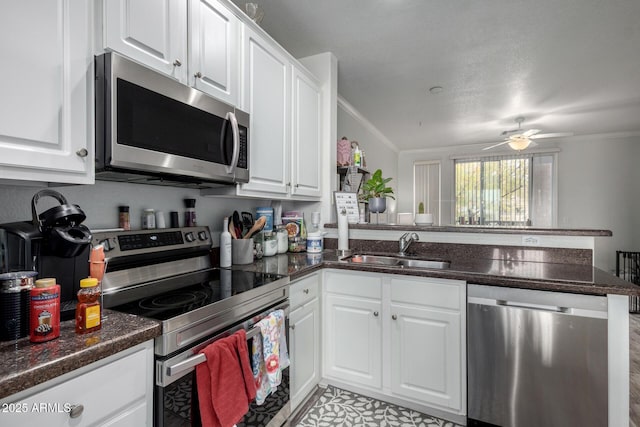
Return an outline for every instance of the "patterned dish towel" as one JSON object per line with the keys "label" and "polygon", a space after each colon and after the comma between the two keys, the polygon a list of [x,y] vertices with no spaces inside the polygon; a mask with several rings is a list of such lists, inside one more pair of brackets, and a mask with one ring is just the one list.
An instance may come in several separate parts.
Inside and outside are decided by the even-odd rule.
{"label": "patterned dish towel", "polygon": [[256,400],[257,405],[262,405],[269,394],[276,391],[281,382],[282,376],[282,370],[287,368],[290,364],[287,350],[285,324],[285,316],[283,310],[276,310],[263,319],[255,326],[260,328],[261,334],[254,337],[252,343],[252,364],[253,374],[257,391]]}

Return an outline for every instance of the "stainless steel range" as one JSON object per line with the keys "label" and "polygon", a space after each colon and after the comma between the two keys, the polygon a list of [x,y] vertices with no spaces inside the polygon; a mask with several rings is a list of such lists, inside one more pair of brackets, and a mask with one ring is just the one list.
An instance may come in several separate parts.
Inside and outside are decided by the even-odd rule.
{"label": "stainless steel range", "polygon": [[[162,324],[162,334],[155,341],[154,426],[189,426],[200,425],[195,380],[195,366],[206,361],[198,351],[218,339],[229,335],[240,329],[246,329],[248,341],[257,333],[252,326],[275,309],[284,309],[288,326],[288,276],[212,267],[210,253],[212,241],[207,226],[173,229],[103,232],[93,233],[93,244],[102,243],[106,250],[107,270],[103,280],[103,303],[105,308],[159,320]],[[259,407],[252,403],[248,414],[237,426],[277,426],[286,425],[290,411],[287,367],[283,374],[283,385]]]}

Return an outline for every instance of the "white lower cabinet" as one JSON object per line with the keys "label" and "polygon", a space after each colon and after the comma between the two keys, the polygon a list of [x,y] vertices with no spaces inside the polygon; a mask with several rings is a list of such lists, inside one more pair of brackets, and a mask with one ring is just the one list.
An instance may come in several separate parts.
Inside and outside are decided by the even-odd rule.
{"label": "white lower cabinet", "polygon": [[328,382],[356,387],[356,391],[369,391],[380,397],[416,408],[431,408],[458,416],[466,413],[466,368],[465,364],[466,282],[432,278],[346,271],[326,270],[324,274],[323,327],[324,375]]}
{"label": "white lower cabinet", "polygon": [[153,341],[149,341],[124,352],[127,355],[111,357],[104,361],[99,361],[79,369],[82,373],[70,372],[70,378],[63,381],[50,386],[46,383],[3,400],[1,408],[7,408],[0,415],[0,425],[20,427],[43,425],[48,427],[61,426],[128,426],[132,427],[151,426],[153,422]]}
{"label": "white lower cabinet", "polygon": [[462,393],[463,347],[462,310],[465,306],[465,284],[437,279],[417,278],[392,278],[390,286],[391,350],[391,390],[393,394],[418,401],[458,411],[462,410]]}
{"label": "white lower cabinet", "polygon": [[319,295],[320,289],[320,275],[316,273],[298,280],[292,283],[290,293],[291,309],[289,317],[289,349],[291,362],[290,397],[293,412],[315,388],[320,380],[320,303]]}
{"label": "white lower cabinet", "polygon": [[325,288],[323,346],[325,358],[325,376],[356,384],[377,388],[382,387],[382,324],[381,281],[379,277],[363,273],[358,275],[335,273],[327,273],[325,277]]}

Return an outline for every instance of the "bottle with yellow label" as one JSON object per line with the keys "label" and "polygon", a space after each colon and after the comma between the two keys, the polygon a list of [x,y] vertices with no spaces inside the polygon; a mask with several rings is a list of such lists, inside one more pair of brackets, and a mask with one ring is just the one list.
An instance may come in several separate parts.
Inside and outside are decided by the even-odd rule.
{"label": "bottle with yellow label", "polygon": [[80,281],[80,289],[77,294],[78,298],[78,303],[76,307],[76,333],[81,334],[87,333],[99,330],[101,327],[100,287],[96,278],[89,277]]}

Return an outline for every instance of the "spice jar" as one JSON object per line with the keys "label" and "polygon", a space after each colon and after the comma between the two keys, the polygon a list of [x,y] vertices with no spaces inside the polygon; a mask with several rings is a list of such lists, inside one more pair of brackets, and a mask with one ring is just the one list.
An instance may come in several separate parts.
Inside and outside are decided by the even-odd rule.
{"label": "spice jar", "polygon": [[119,228],[121,228],[125,230],[130,230],[130,221],[129,206],[119,206]]}
{"label": "spice jar", "polygon": [[100,288],[96,278],[91,277],[80,280],[80,289],[77,295],[78,299],[78,303],[76,307],[76,325],[75,329],[76,333],[81,334],[97,331],[101,328],[101,321]]}
{"label": "spice jar", "polygon": [[184,218],[185,216],[185,227],[194,227],[197,225],[195,208],[196,200],[194,199],[184,199],[185,206],[186,208]]}
{"label": "spice jar", "polygon": [[155,213],[154,209],[144,209],[143,211],[141,224],[142,222],[142,229],[154,229],[156,228],[155,219]]}

